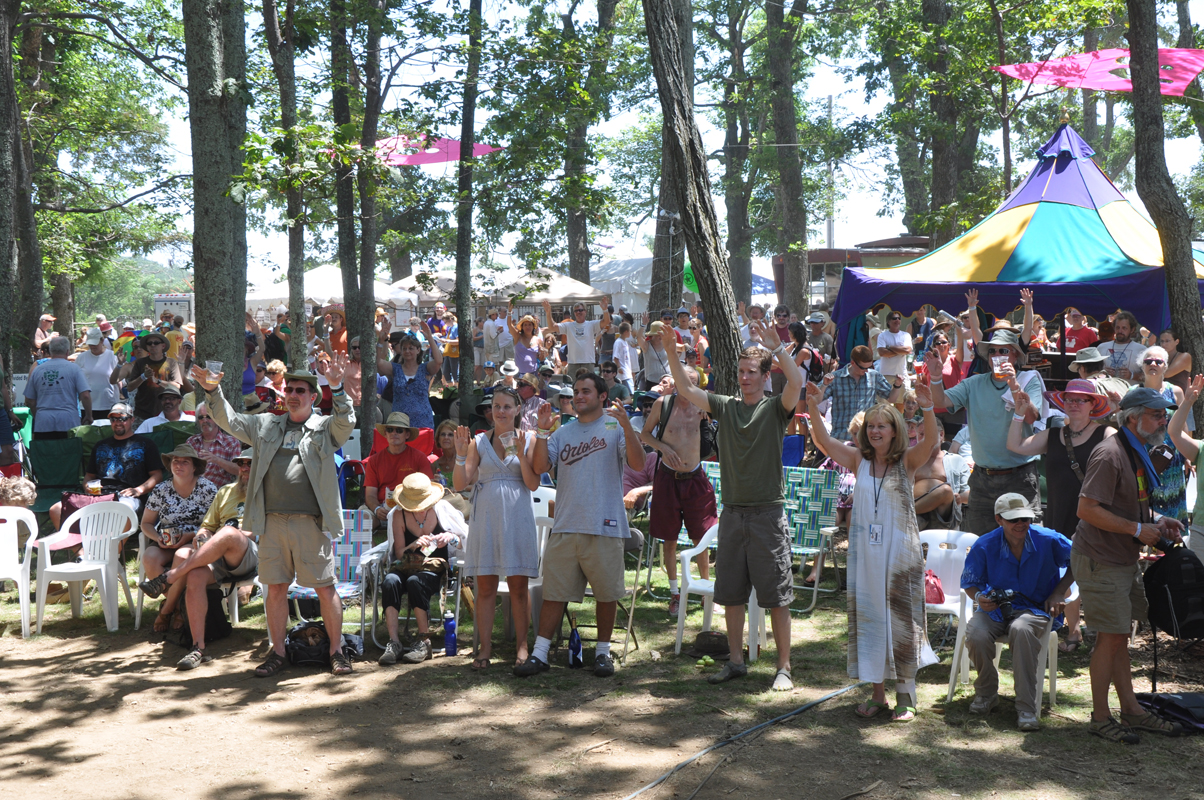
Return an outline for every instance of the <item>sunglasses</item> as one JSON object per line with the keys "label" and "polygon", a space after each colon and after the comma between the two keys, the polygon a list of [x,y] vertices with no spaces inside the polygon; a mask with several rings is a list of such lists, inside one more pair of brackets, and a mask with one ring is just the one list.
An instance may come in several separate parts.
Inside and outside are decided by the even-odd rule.
{"label": "sunglasses", "polygon": [[361,349],[359,345],[353,345],[349,347],[352,350],[359,350]]}
{"label": "sunglasses", "polygon": [[872,368],[872,363],[868,363],[864,364],[855,362],[853,362],[855,366],[863,370],[868,370]]}
{"label": "sunglasses", "polygon": [[127,415],[112,415],[107,418],[111,421],[129,421],[134,417]]}
{"label": "sunglasses", "polygon": [[264,372],[266,371],[262,368],[258,367],[254,370],[257,372]]}
{"label": "sunglasses", "polygon": [[408,433],[409,428],[402,427],[390,426],[386,426],[385,429],[386,433],[404,434]]}
{"label": "sunglasses", "polygon": [[283,386],[283,392],[286,394],[306,394],[310,391],[307,388]]}
{"label": "sunglasses", "polygon": [[1153,365],[1160,366],[1165,365],[1166,362],[1162,359],[1154,358],[1148,358],[1143,360],[1143,365]]}
{"label": "sunglasses", "polygon": [[198,422],[204,421],[212,419],[210,416],[204,415],[196,415],[194,419]]}
{"label": "sunglasses", "polygon": [[1010,348],[1004,347],[1006,348],[988,348],[988,355],[1008,355],[1012,352]]}
{"label": "sunglasses", "polygon": [[601,369],[601,374],[605,375],[608,374],[616,374],[616,370],[603,369],[602,371]]}

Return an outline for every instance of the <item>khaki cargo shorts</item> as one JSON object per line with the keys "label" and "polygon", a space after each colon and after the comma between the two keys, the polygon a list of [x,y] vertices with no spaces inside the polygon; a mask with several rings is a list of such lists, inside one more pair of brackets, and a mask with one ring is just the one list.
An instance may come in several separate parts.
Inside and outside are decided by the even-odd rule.
{"label": "khaki cargo shorts", "polygon": [[615,602],[626,594],[624,578],[624,545],[626,539],[579,533],[552,533],[546,546],[543,564],[543,595],[545,600],[556,602],[581,602],[584,597],[587,583],[592,586],[596,602]]}
{"label": "khaki cargo shorts", "polygon": [[319,588],[335,585],[335,562],[331,539],[318,526],[317,518],[311,515],[268,514],[258,548],[260,580],[264,585],[297,583],[306,588]]}
{"label": "khaki cargo shorts", "polygon": [[1102,633],[1130,635],[1132,620],[1144,621],[1147,617],[1148,609],[1141,572],[1137,564],[1121,567],[1101,564],[1072,549],[1071,563],[1074,579],[1078,586],[1087,630]]}

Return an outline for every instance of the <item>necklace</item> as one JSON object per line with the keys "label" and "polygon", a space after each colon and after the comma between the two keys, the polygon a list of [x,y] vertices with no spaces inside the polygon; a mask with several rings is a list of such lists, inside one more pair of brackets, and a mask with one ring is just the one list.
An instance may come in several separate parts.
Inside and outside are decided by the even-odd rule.
{"label": "necklace", "polygon": [[426,522],[429,520],[430,508],[423,512],[423,517],[420,521],[416,512],[410,512],[414,520],[418,525],[420,530],[424,530]]}
{"label": "necklace", "polygon": [[1090,425],[1090,422],[1082,428],[1078,430],[1074,430],[1068,426],[1065,429],[1071,440],[1073,440],[1080,436],[1084,434],[1084,433]]}

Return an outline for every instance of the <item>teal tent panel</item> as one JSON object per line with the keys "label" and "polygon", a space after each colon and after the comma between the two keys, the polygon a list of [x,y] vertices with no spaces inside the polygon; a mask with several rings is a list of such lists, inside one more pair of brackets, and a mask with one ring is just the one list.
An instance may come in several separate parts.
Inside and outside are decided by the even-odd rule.
{"label": "teal tent panel", "polygon": [[999,274],[997,281],[1022,283],[1079,282],[1121,277],[1150,269],[1127,257],[1113,239],[1095,209],[1059,203],[1044,202],[1039,204],[1023,236]]}

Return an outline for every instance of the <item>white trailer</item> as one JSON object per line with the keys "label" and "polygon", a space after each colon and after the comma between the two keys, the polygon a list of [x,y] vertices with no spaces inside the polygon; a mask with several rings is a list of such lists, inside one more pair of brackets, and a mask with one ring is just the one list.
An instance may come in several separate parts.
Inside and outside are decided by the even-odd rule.
{"label": "white trailer", "polygon": [[154,314],[153,320],[157,323],[165,311],[171,311],[174,315],[183,317],[185,323],[195,322],[194,293],[170,293],[153,295]]}

